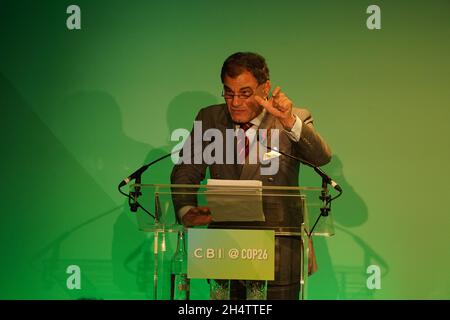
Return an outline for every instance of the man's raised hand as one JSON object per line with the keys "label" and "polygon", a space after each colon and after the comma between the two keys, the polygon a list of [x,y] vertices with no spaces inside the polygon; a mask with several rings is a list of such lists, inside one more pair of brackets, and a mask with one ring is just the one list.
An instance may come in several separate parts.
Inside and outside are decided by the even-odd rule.
{"label": "man's raised hand", "polygon": [[279,120],[285,129],[290,130],[293,126],[295,122],[296,118],[292,113],[293,104],[291,100],[282,92],[281,93],[281,89],[278,85],[273,92],[271,99],[265,100],[258,96],[255,96],[255,100],[269,112]]}

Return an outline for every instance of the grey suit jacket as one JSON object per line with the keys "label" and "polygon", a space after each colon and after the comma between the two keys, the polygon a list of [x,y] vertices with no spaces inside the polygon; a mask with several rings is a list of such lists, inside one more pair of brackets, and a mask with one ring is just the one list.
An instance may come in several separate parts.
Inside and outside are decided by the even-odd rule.
{"label": "grey suit jacket", "polygon": [[[205,177],[206,171],[209,166],[211,179],[220,179],[261,180],[264,186],[299,186],[299,162],[283,155],[279,157],[279,166],[277,172],[271,175],[261,175],[261,163],[238,165],[225,163],[225,149],[222,164],[213,163],[209,165],[205,163],[193,164],[193,153],[191,164],[179,164],[174,166],[171,177],[171,184],[199,184]],[[293,112],[303,121],[300,139],[298,142],[293,141],[286,133],[281,124],[274,116],[267,112],[258,129],[279,129],[279,150],[302,159],[316,166],[320,166],[329,162],[331,158],[331,150],[315,129],[313,125],[313,118],[308,110],[294,107]],[[264,211],[266,218],[265,226],[299,226],[302,220],[298,215],[299,209],[298,204],[291,203],[277,199],[273,201],[266,197],[264,205]],[[195,121],[202,121],[202,132],[214,127],[221,131],[225,138],[225,129],[234,129],[234,125],[225,103],[211,106],[201,109],[197,116]],[[173,199],[176,212],[182,207],[186,205],[196,206],[196,198],[177,197]],[[195,142],[191,131],[191,138],[185,143],[191,143],[191,150],[195,150],[193,146]],[[204,149],[210,142],[203,141],[202,145]]]}

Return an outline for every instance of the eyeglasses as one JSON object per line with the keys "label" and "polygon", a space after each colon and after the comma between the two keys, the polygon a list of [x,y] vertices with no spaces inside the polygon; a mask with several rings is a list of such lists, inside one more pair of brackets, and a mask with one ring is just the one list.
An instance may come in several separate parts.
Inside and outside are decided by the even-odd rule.
{"label": "eyeglasses", "polygon": [[255,92],[249,93],[243,93],[235,94],[222,91],[222,97],[227,100],[232,100],[236,95],[239,99],[244,100],[245,100],[249,98],[255,94]]}
{"label": "eyeglasses", "polygon": [[[251,92],[244,92],[236,94],[228,92],[225,92],[223,89],[222,92],[222,98],[223,96],[225,100],[233,100],[236,95],[239,99],[244,100],[248,99],[256,93],[256,91],[251,90]],[[256,89],[258,89],[259,85],[258,86]]]}

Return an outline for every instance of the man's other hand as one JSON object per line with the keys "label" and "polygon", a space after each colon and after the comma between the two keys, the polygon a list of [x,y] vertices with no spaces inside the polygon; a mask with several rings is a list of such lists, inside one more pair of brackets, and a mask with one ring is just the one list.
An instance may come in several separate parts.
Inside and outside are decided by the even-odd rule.
{"label": "man's other hand", "polygon": [[182,218],[182,223],[187,227],[206,225],[210,224],[212,222],[212,218],[211,213],[208,207],[192,207]]}

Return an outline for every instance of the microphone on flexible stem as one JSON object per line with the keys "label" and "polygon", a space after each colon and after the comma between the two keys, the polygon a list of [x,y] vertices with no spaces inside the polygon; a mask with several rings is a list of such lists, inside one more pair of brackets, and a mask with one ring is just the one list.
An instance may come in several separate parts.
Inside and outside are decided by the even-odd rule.
{"label": "microphone on flexible stem", "polygon": [[147,164],[143,166],[121,181],[118,186],[119,189],[126,185],[132,180],[140,179],[141,175],[145,171],[151,166],[156,163],[170,156],[175,153],[180,151],[182,149],[177,150],[169,153]]}
{"label": "microphone on flexible stem", "polygon": [[[140,190],[141,178],[142,174],[151,166],[156,163],[170,156],[175,153],[179,152],[182,149],[178,149],[167,154],[141,167],[130,175],[124,179],[119,183],[118,188],[119,192],[123,194],[128,197],[129,206],[132,212],[136,212],[139,207],[142,209],[154,218],[154,216],[150,213],[137,202],[137,198],[142,194]],[[126,194],[120,189],[134,179],[136,185],[134,191],[131,191],[129,195]]]}
{"label": "microphone on flexible stem", "polygon": [[139,178],[139,180],[141,176],[144,171],[148,169],[148,167],[152,164],[148,164],[143,166],[121,181],[118,187],[120,188],[126,185],[132,180]]}
{"label": "microphone on flexible stem", "polygon": [[333,180],[321,169],[319,167],[313,166],[309,164],[315,171],[317,173],[322,177],[323,181],[324,181],[329,184],[336,190],[340,192],[342,192],[342,189],[337,182]]}
{"label": "microphone on flexible stem", "polygon": [[[130,191],[130,196],[129,201],[130,211],[133,212],[137,212],[139,205],[137,201],[138,197],[143,194],[140,191],[141,177],[140,175],[135,178],[135,183],[136,185],[134,191]],[[134,200],[134,202],[130,201],[133,200]]]}
{"label": "microphone on flexible stem", "polygon": [[[323,207],[319,208],[321,213],[317,218],[311,230],[308,234],[308,236],[311,236],[319,220],[323,216],[328,216],[331,209],[331,201],[337,198],[341,195],[343,191],[339,184],[328,176],[323,170],[318,167],[307,161],[283,152],[275,148],[270,147],[261,142],[262,145],[268,149],[295,160],[308,166],[313,168],[316,173],[322,177],[322,189],[321,194],[319,198],[323,203]],[[328,194],[328,190],[327,185],[329,184],[336,190],[340,193],[337,196],[333,198]],[[257,141],[259,142],[259,135],[257,135]]]}
{"label": "microphone on flexible stem", "polygon": [[[148,165],[144,165],[129,176],[121,181],[118,186],[119,192],[124,195],[128,198],[128,202],[131,212],[137,212],[139,207],[147,213],[154,218],[154,215],[149,212],[143,207],[139,203],[137,200],[140,195],[142,195],[140,190],[141,178],[142,173],[150,166]],[[135,180],[135,185],[134,190],[129,192],[129,194],[124,193],[121,188],[126,185],[133,180]]]}
{"label": "microphone on flexible stem", "polygon": [[[330,178],[323,170],[309,162],[305,160],[291,155],[284,152],[283,152],[277,148],[273,147],[273,148],[266,145],[260,141],[263,146],[270,150],[278,153],[285,156],[300,162],[314,169],[315,172],[319,174],[322,178],[322,182],[328,184],[329,184],[336,190],[342,193],[342,189],[337,182]],[[259,137],[257,134],[257,139],[259,142]]]}
{"label": "microphone on flexible stem", "polygon": [[139,203],[137,202],[137,198],[142,194],[140,191],[141,176],[144,171],[147,170],[150,165],[151,164],[148,164],[143,166],[134,172],[129,176],[121,181],[119,185],[118,186],[119,190],[124,186],[128,184],[130,181],[135,180],[135,184],[136,184],[134,191],[130,191],[128,200],[131,213],[132,212],[137,212],[138,206],[139,208]]}

